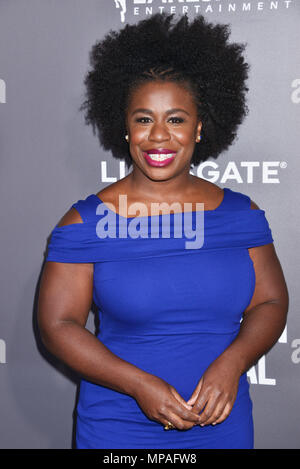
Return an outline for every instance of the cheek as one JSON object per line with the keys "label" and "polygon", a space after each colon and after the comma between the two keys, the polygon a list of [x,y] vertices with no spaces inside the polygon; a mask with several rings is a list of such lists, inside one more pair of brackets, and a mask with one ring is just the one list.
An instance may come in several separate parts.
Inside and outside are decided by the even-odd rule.
{"label": "cheek", "polygon": [[148,134],[149,132],[145,129],[142,128],[138,129],[132,129],[130,133],[131,136],[130,139],[132,145],[137,145],[141,143],[148,138]]}
{"label": "cheek", "polygon": [[194,142],[194,136],[193,129],[174,129],[173,133],[173,137],[183,146],[192,146]]}

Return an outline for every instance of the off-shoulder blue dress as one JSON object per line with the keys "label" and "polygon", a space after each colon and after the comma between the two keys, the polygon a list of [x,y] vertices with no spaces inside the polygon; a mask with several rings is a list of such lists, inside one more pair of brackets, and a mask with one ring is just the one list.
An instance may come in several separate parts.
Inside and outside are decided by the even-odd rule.
{"label": "off-shoulder blue dress", "polygon": [[[93,300],[98,309],[100,322],[98,339],[115,354],[145,371],[160,377],[172,385],[184,399],[188,400],[205,370],[231,343],[238,333],[243,312],[250,303],[255,287],[255,270],[247,248],[273,243],[272,235],[264,210],[250,209],[251,198],[242,193],[224,187],[223,202],[214,210],[189,212],[126,218],[118,215],[93,194],[73,204],[84,222],[53,228],[46,260],[65,263],[94,263]],[[195,426],[188,430],[164,430],[163,425],[148,418],[133,397],[104,386],[82,379],[76,413],[76,449],[92,448],[170,449],[174,448],[191,449],[253,448],[252,402],[249,393],[249,385],[246,373],[241,376],[236,400],[228,418],[215,426]],[[197,248],[187,248],[186,242],[193,240],[191,228],[184,231],[185,224],[205,234]],[[181,237],[177,229],[182,226]]]}

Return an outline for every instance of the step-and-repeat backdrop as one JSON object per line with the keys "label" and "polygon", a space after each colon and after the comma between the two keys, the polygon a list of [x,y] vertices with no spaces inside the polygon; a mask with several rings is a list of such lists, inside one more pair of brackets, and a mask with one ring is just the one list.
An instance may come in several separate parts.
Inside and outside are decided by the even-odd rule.
{"label": "step-and-repeat backdrop", "polygon": [[[77,200],[97,191],[125,176],[128,171],[123,161],[116,160],[101,148],[91,129],[85,125],[83,114],[79,110],[84,94],[83,80],[89,66],[89,52],[93,44],[111,29],[118,29],[128,23],[134,23],[155,13],[165,11],[179,16],[186,13],[192,18],[200,12],[213,22],[231,23],[231,40],[247,42],[246,57],[251,67],[248,98],[249,114],[240,128],[238,138],[234,145],[216,160],[210,160],[193,169],[193,173],[212,182],[247,194],[265,211],[273,234],[275,248],[284,272],[290,295],[290,303],[287,327],[274,347],[248,373],[254,409],[255,448],[300,448],[300,419],[299,400],[300,378],[300,292],[299,285],[300,193],[299,189],[300,69],[300,0],[260,1],[194,0],[21,0],[0,2],[0,144],[1,244],[0,389],[0,447],[5,448],[71,448],[74,441],[74,410],[78,393],[78,376],[45,350],[39,338],[36,316],[39,283],[50,232],[66,210]],[[92,309],[86,327],[95,331],[95,315]]]}

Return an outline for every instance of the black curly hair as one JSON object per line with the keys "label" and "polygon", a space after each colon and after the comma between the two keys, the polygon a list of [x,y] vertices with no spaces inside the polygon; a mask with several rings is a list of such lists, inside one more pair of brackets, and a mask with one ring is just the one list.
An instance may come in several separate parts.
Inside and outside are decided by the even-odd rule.
{"label": "black curly hair", "polygon": [[228,24],[213,24],[206,21],[203,15],[197,15],[189,25],[187,14],[183,16],[176,23],[172,24],[174,14],[168,15],[164,12],[156,14],[133,25],[126,24],[124,28],[118,31],[110,30],[102,40],[95,43],[90,53],[91,68],[85,77],[86,95],[80,110],[85,111],[85,122],[92,125],[94,134],[98,131],[99,140],[105,150],[110,150],[115,158],[124,159],[128,168],[132,163],[129,147],[124,137],[127,132],[125,121],[127,105],[132,91],[140,84],[150,80],[160,80],[175,81],[186,87],[193,95],[202,125],[201,133],[202,137],[201,142],[196,145],[191,160],[191,166],[196,166],[209,158],[215,158],[232,144],[236,136],[237,128],[248,112],[245,95],[248,89],[245,83],[248,77],[249,66],[242,55],[246,45],[241,43],[229,43],[230,28]]}

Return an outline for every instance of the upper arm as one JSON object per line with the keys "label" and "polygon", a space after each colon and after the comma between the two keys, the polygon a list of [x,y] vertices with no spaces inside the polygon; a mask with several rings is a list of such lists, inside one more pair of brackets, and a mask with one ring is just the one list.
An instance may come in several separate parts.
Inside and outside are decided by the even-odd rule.
{"label": "upper arm", "polygon": [[[83,326],[86,324],[92,301],[93,293],[93,263],[65,263],[50,261],[46,261],[42,274],[39,291],[38,306],[38,322],[41,334],[45,336],[54,327],[65,321],[73,321]],[[63,226],[75,223],[83,223],[78,211],[72,207],[61,219],[57,226]]]}
{"label": "upper arm", "polygon": [[[281,265],[276,253],[273,242],[262,246],[250,248],[248,250],[255,272],[255,289],[250,303],[244,312],[246,313],[251,309],[259,304],[267,302],[275,302],[280,303],[288,310],[288,292],[284,276]],[[259,207],[251,200],[251,209],[259,209]]]}

